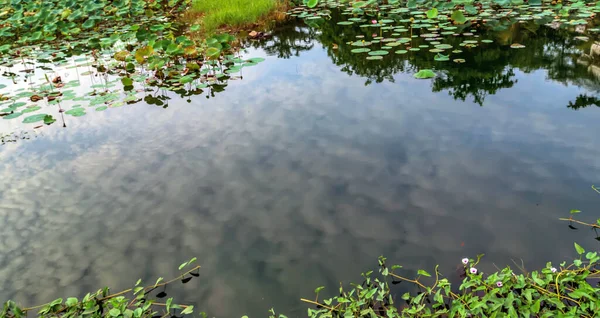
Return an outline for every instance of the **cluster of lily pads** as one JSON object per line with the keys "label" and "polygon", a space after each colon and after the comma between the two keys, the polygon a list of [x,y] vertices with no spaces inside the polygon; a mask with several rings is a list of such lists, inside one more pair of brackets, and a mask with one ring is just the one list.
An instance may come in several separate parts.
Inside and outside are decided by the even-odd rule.
{"label": "cluster of lily pads", "polygon": [[[335,45],[338,50],[348,50],[354,54],[364,54],[365,59],[373,61],[383,60],[386,55],[428,51],[433,61],[440,62],[452,61],[457,64],[467,62],[461,54],[466,50],[494,42],[492,38],[483,38],[485,31],[503,31],[517,23],[533,22],[554,28],[565,27],[579,27],[590,35],[597,33],[600,29],[588,25],[600,10],[600,1],[555,0],[551,1],[533,0],[456,0],[442,1],[420,0],[305,0],[303,5],[294,8],[288,12],[290,16],[303,19],[310,27],[319,28],[331,18],[333,13],[340,13],[344,18],[336,23],[351,30],[361,29],[354,39]],[[429,78],[436,75],[430,69],[415,74],[415,78]],[[515,42],[508,46],[513,49],[525,48],[523,44]],[[456,38],[463,39],[456,47]],[[587,41],[589,37],[580,36],[581,39]]]}
{"label": "cluster of lily pads", "polygon": [[[234,45],[235,37],[228,34],[218,34],[208,38],[198,36],[200,25],[189,26],[178,21],[179,14],[187,8],[191,1],[95,0],[73,1],[52,0],[41,2],[14,0],[0,0],[0,116],[5,120],[17,119],[24,123],[53,124],[56,116],[84,116],[89,108],[100,111],[144,100],[161,107],[169,97],[162,93],[166,90],[185,96],[201,94],[205,88],[212,94],[221,90],[229,79],[238,78],[243,68],[253,66],[265,59],[259,58],[243,58],[238,47]],[[162,89],[161,96],[155,96]]]}

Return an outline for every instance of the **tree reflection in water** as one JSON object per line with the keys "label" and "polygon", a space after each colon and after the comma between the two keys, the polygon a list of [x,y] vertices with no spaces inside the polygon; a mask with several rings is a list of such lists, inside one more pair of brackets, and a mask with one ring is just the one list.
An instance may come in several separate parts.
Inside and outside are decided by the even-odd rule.
{"label": "tree reflection in water", "polygon": [[[333,11],[330,19],[320,21],[317,28],[307,26],[301,21],[292,21],[274,32],[273,37],[265,42],[253,42],[252,46],[261,47],[269,54],[284,58],[298,56],[301,52],[311,50],[317,41],[321,43],[334,64],[340,67],[343,72],[365,78],[365,85],[387,81],[394,82],[394,76],[399,73],[413,74],[421,69],[433,68],[441,75],[432,80],[432,92],[447,91],[455,99],[464,101],[470,99],[483,107],[486,97],[506,88],[511,88],[518,81],[514,69],[527,73],[540,70],[544,70],[548,79],[567,85],[571,84],[583,87],[594,93],[600,92],[600,72],[594,72],[598,68],[591,52],[593,41],[583,41],[576,38],[577,34],[573,28],[550,27],[547,20],[530,21],[523,23],[507,20],[484,28],[478,27],[479,39],[491,39],[494,43],[481,43],[475,48],[459,47],[460,43],[467,39],[464,35],[445,37],[442,42],[461,49],[462,53],[453,55],[451,59],[458,57],[464,59],[466,63],[442,62],[433,61],[433,54],[426,49],[401,55],[391,54],[381,60],[373,61],[365,59],[365,54],[355,54],[350,51],[355,47],[345,44],[366,33],[364,28],[336,24],[343,19],[339,12]],[[592,96],[580,95],[566,107],[577,109],[592,105],[598,106],[598,99]],[[428,43],[424,38],[418,37],[411,40],[413,48]],[[510,49],[511,43],[519,43],[526,46],[522,49]],[[464,25],[463,28],[476,28],[476,26]],[[403,47],[395,47],[393,51]]]}

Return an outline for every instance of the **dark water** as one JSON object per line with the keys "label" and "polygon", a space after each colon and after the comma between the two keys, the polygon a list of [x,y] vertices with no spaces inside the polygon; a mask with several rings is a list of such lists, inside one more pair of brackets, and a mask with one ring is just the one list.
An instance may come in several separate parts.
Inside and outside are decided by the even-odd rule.
{"label": "dark water", "polygon": [[[434,62],[429,52],[386,57],[383,61],[369,61],[331,45],[346,42],[334,22],[321,31],[293,25],[279,29],[271,40],[255,43],[248,54],[267,57],[267,61],[245,71],[242,80],[230,82],[225,90],[208,99],[200,96],[181,98],[173,94],[167,108],[141,103],[66,121],[67,129],[55,124],[0,148],[0,225],[0,299],[14,299],[28,305],[111,286],[114,291],[131,286],[140,277],[150,284],[158,277],[176,276],[178,264],[196,255],[202,267],[200,279],[175,288],[182,302],[189,302],[217,317],[264,316],[271,306],[296,318],[306,313],[299,297],[312,297],[313,288],[325,284],[333,292],[340,281],[358,280],[360,272],[375,268],[379,254],[406,267],[408,276],[418,268],[432,269],[435,264],[452,279],[461,258],[486,253],[480,269],[487,271],[523,260],[528,269],[574,257],[573,240],[588,248],[598,248],[592,232],[571,230],[556,218],[567,216],[570,209],[583,209],[582,219],[594,220],[599,197],[589,186],[600,183],[599,92],[599,68],[581,56],[590,52],[593,41],[576,41],[567,31],[541,27],[534,32],[521,25],[499,35],[489,47],[465,50],[466,63]],[[411,74],[425,67],[435,68],[440,76],[432,80],[415,80]],[[508,49],[507,38],[527,46],[521,50]],[[3,123],[3,134],[16,129]]]}

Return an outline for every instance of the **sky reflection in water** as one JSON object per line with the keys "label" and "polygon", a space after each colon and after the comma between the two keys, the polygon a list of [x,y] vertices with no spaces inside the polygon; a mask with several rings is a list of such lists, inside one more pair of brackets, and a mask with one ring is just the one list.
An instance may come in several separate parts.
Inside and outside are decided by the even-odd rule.
{"label": "sky reflection in water", "polygon": [[[596,246],[589,232],[572,233],[557,218],[567,215],[570,209],[590,210],[598,199],[589,187],[600,179],[600,142],[597,137],[600,110],[594,106],[573,111],[565,106],[577,96],[592,90],[549,80],[547,70],[522,71],[514,68],[514,85],[486,96],[482,108],[468,97],[465,102],[453,99],[446,90],[431,93],[432,80],[415,81],[410,73],[396,73],[391,81],[365,85],[365,78],[341,72],[318,41],[309,49],[287,59],[272,58],[244,72],[243,80],[233,82],[214,98],[192,97],[190,104],[174,96],[167,109],[141,103],[68,120],[66,129],[53,124],[35,138],[0,147],[2,186],[0,190],[0,277],[3,287],[0,298],[35,304],[62,296],[80,295],[107,285],[115,290],[131,286],[139,276],[151,284],[158,276],[173,277],[179,264],[195,255],[202,266],[200,279],[176,289],[184,302],[197,303],[199,308],[219,317],[262,316],[271,306],[294,317],[305,313],[299,297],[311,296],[315,286],[326,285],[333,291],[340,280],[358,280],[359,272],[374,268],[379,254],[410,269],[441,264],[441,270],[451,276],[462,258],[485,253],[482,271],[523,258],[528,268],[572,257],[574,239],[585,247]],[[251,56],[265,56],[264,51],[251,49]]]}

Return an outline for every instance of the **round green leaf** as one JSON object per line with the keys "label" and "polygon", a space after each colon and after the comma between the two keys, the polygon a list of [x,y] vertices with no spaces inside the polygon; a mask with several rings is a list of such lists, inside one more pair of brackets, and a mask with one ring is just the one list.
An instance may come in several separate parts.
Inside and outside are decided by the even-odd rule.
{"label": "round green leaf", "polygon": [[435,77],[435,73],[431,70],[429,69],[423,69],[413,75],[415,78],[420,79],[426,79]]}
{"label": "round green leaf", "polygon": [[354,53],[364,53],[369,52],[372,50],[368,48],[355,48],[357,49],[352,49],[351,52]]}
{"label": "round green leaf", "polygon": [[41,121],[43,121],[45,117],[48,114],[38,114],[30,116],[24,118],[23,123],[33,123]]}
{"label": "round green leaf", "polygon": [[22,110],[22,113],[27,113],[36,111],[42,108],[38,106],[33,106],[35,107],[29,107]]}
{"label": "round green leaf", "polygon": [[10,119],[16,118],[22,115],[22,113],[20,112],[15,112],[13,113],[2,117],[2,118],[7,120]]}
{"label": "round green leaf", "polygon": [[381,56],[389,54],[389,52],[384,50],[376,50],[378,51],[374,51],[368,52],[369,55],[374,56]]}

